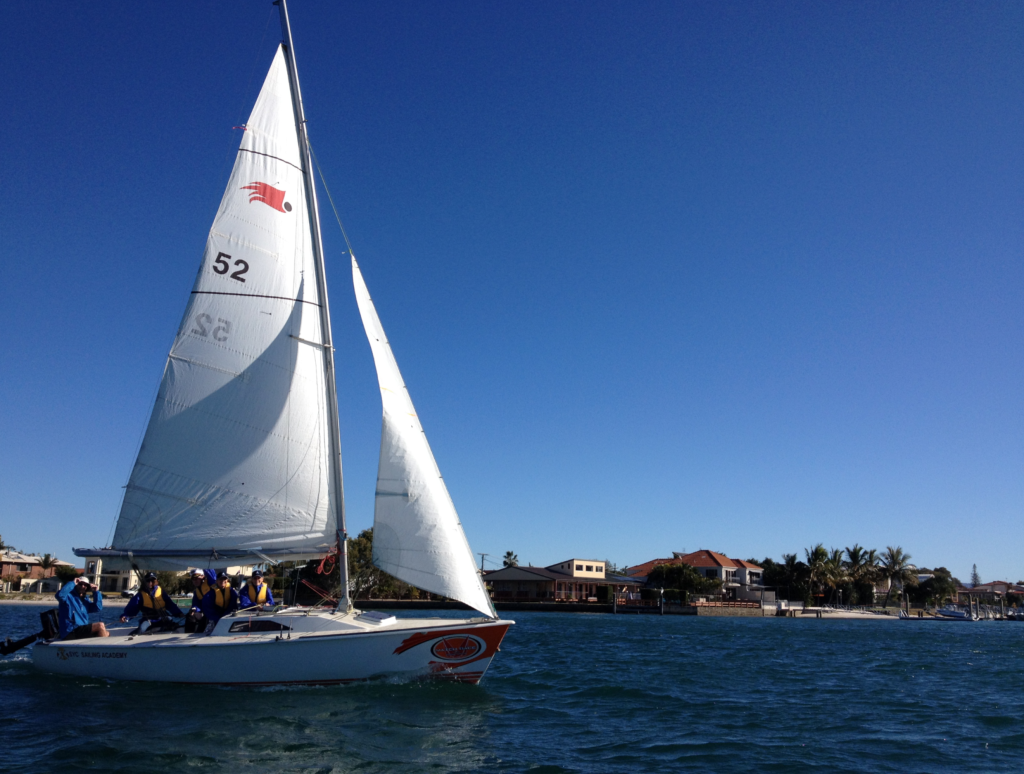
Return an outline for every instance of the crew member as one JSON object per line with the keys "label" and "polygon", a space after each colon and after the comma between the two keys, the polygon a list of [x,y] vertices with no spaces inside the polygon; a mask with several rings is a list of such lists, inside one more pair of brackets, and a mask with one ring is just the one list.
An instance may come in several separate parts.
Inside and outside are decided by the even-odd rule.
{"label": "crew member", "polygon": [[176,628],[179,624],[171,621],[169,617],[184,618],[184,613],[170,597],[159,587],[156,573],[150,572],[144,578],[143,587],[127,604],[120,619],[122,623],[126,623],[137,614],[141,612],[142,620],[139,629],[143,632],[147,627],[143,626],[148,622],[149,626],[158,631],[170,631]]}
{"label": "crew member", "polygon": [[202,608],[207,621],[206,631],[211,632],[216,623],[223,617],[238,609],[238,593],[231,586],[230,578],[226,575],[222,575],[217,578],[215,587],[204,596]]}
{"label": "crew member", "polygon": [[211,569],[204,570],[196,569],[192,571],[191,578],[193,586],[191,605],[186,617],[185,628],[185,633],[201,632],[205,630],[207,621],[202,609],[203,598],[216,585],[216,572]]}
{"label": "crew member", "polygon": [[253,571],[250,581],[240,590],[239,605],[241,609],[255,608],[261,610],[266,606],[273,607],[275,603],[270,586],[264,583],[262,570],[257,569]]}
{"label": "crew member", "polygon": [[[64,585],[55,595],[59,603],[58,613],[59,623],[59,639],[70,640],[94,637],[108,637],[109,633],[102,622],[90,622],[90,613],[97,614],[102,611],[102,596],[99,591],[99,587],[81,576]],[[91,602],[86,595],[91,591],[93,595]]]}

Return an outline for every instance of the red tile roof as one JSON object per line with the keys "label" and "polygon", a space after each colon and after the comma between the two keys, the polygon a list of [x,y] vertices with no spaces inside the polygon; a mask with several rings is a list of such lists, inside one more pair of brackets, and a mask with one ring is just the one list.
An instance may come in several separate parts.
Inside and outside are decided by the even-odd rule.
{"label": "red tile roof", "polygon": [[731,568],[742,568],[756,570],[761,570],[762,568],[752,563],[741,560],[733,560],[720,553],[707,550],[701,550],[690,554],[681,555],[677,553],[671,558],[657,559],[627,568],[625,572],[627,576],[646,576],[657,566],[687,564],[696,568],[720,567]]}

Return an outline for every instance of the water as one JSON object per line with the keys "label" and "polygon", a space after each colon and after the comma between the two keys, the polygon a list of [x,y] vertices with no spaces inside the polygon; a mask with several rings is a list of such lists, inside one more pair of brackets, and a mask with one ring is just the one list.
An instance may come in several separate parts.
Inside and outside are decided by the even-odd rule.
{"label": "water", "polygon": [[[830,621],[520,613],[482,685],[380,683],[323,689],[224,689],[51,677],[34,671],[26,651],[0,660],[0,770],[24,772],[89,771],[423,772],[607,772],[752,771],[991,772],[1024,770],[1024,625],[999,622],[965,623]],[[39,608],[0,606],[0,633],[28,631],[37,625]]]}

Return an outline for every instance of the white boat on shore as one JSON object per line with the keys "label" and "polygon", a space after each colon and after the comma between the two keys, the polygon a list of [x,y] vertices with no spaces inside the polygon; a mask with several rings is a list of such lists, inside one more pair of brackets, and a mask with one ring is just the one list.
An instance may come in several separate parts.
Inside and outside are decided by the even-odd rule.
{"label": "white boat on shore", "polygon": [[408,618],[355,610],[349,595],[344,505],[332,338],[313,168],[285,0],[279,0],[283,38],[245,128],[232,173],[207,241],[202,264],[169,356],[155,405],[125,492],[111,548],[74,550],[80,556],[98,557],[107,567],[161,570],[306,560],[337,552],[342,595],[336,608],[279,608],[237,612],[220,620],[210,634],[132,633],[131,627],[113,627],[108,638],[40,642],[33,647],[33,661],[42,671],[110,679],[234,685],[332,684],[386,677],[427,677],[474,683],[480,681],[512,622],[498,620],[355,258],[349,249],[356,300],[373,355],[382,398],[383,423],[374,515],[373,561],[377,567],[418,588],[459,601],[483,615],[464,619]]}
{"label": "white boat on shore", "polygon": [[945,619],[954,620],[963,620],[967,621],[974,620],[973,616],[970,612],[960,609],[953,605],[948,605],[936,611],[938,616]]}

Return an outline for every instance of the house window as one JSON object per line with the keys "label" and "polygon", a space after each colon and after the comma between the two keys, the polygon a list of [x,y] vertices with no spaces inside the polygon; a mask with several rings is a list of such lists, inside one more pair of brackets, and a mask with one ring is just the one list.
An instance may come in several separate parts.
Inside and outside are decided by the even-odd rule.
{"label": "house window", "polygon": [[596,565],[595,567],[595,571],[598,572],[603,572],[603,567],[600,565]]}
{"label": "house window", "polygon": [[713,569],[705,569],[705,577],[710,578],[717,578],[717,571]]}
{"label": "house window", "polygon": [[578,564],[574,566],[577,571],[582,571],[583,569],[583,565],[579,564]]}
{"label": "house window", "polygon": [[29,569],[28,564],[19,564],[18,567],[18,571],[23,572],[27,572]]}
{"label": "house window", "polygon": [[589,572],[593,572],[593,566],[591,565],[587,565],[586,567],[586,571]]}

